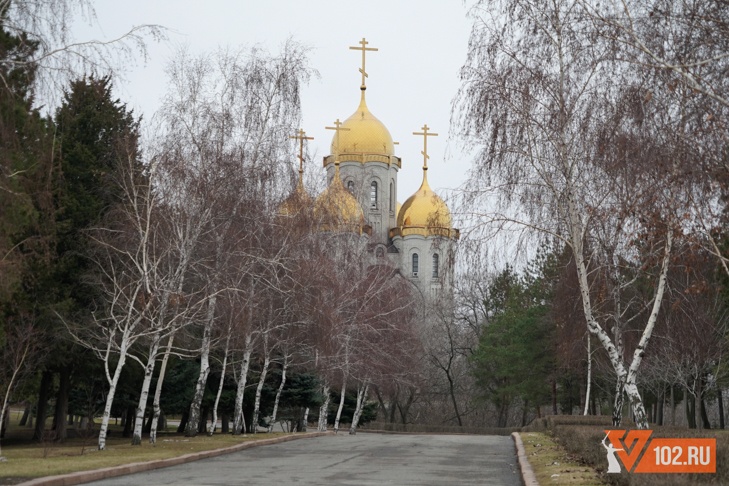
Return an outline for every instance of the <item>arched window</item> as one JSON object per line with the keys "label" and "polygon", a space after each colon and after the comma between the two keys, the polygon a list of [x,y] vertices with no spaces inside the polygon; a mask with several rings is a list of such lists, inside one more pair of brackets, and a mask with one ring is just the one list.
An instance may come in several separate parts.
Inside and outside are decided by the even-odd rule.
{"label": "arched window", "polygon": [[378,196],[377,191],[378,189],[376,180],[371,182],[371,186],[370,203],[372,209],[377,208],[377,200]]}
{"label": "arched window", "polygon": [[419,269],[419,255],[415,252],[412,256],[412,272],[413,276],[417,277]]}
{"label": "arched window", "polygon": [[439,256],[437,253],[433,254],[432,263],[432,277],[434,278],[438,278],[439,276]]}
{"label": "arched window", "polygon": [[390,189],[389,196],[390,194],[389,203],[389,208],[390,212],[395,210],[394,198],[395,200],[394,189],[394,184],[392,181],[390,184]]}
{"label": "arched window", "polygon": [[351,192],[349,193],[354,193],[354,182],[351,180],[350,179],[347,183],[347,189]]}

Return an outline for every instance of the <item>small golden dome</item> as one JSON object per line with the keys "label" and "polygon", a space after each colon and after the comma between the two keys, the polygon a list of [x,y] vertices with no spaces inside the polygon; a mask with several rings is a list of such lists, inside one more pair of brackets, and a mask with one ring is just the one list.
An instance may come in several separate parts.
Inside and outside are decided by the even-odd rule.
{"label": "small golden dome", "polygon": [[320,219],[323,230],[335,230],[347,229],[355,231],[361,231],[364,220],[364,215],[361,207],[356,198],[343,186],[339,173],[339,168],[337,163],[334,177],[330,185],[316,200],[314,207],[314,214],[316,218]]}
{"label": "small golden dome", "polygon": [[306,191],[303,186],[303,181],[300,179],[295,189],[279,206],[277,210],[278,215],[284,217],[295,217],[303,212],[312,205],[312,198]]}
{"label": "small golden dome", "polygon": [[371,113],[367,107],[365,100],[365,91],[362,90],[361,100],[356,112],[343,122],[341,129],[333,138],[331,144],[331,153],[336,156],[338,154],[363,154],[394,155],[394,146],[391,134],[384,124]]}
{"label": "small golden dome", "polygon": [[423,183],[416,193],[406,200],[398,212],[397,225],[401,227],[443,228],[448,229],[452,229],[452,221],[450,212],[446,204],[429,186],[427,180],[426,174],[424,171]]}

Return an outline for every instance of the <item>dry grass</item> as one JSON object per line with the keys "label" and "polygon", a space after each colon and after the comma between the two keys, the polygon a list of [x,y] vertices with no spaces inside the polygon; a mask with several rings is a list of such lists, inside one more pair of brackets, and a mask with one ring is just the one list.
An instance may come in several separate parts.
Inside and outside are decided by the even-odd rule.
{"label": "dry grass", "polygon": [[217,434],[211,437],[203,435],[193,438],[189,438],[176,434],[160,434],[156,445],[152,445],[147,442],[139,446],[131,446],[131,438],[113,437],[107,438],[107,449],[99,452],[96,447],[96,438],[71,439],[62,444],[50,442],[43,443],[31,442],[18,435],[2,441],[2,454],[8,461],[0,463],[0,485],[14,484],[32,478],[55,475],[169,458],[196,452],[223,448],[249,441],[268,439],[286,434],[279,433],[267,434],[234,436],[230,434]]}
{"label": "dry grass", "polygon": [[529,462],[540,485],[544,486],[552,484],[559,485],[569,485],[600,486],[605,484],[600,478],[597,472],[590,467],[580,463],[577,458],[568,453],[547,434],[538,432],[522,432],[521,436]]}

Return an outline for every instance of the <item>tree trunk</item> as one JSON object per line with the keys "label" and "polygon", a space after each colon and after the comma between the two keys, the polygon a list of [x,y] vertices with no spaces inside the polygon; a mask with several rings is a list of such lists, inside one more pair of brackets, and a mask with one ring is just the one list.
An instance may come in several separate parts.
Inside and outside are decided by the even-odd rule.
{"label": "tree trunk", "polygon": [[346,391],[347,379],[347,374],[344,374],[343,379],[340,395],[340,399],[337,412],[335,419],[334,426],[334,430],[335,434],[338,432],[342,410],[344,405]]}
{"label": "tree trunk", "polygon": [[662,426],[664,425],[664,421],[665,395],[665,386],[662,387],[659,393],[658,403],[657,410],[657,425]]}
{"label": "tree trunk", "polygon": [[361,385],[358,390],[357,403],[350,428],[349,435],[355,435],[356,431],[366,399],[369,386],[366,382],[365,384]]}
{"label": "tree trunk", "polygon": [[457,400],[455,394],[455,385],[449,371],[446,374],[449,384],[449,391],[450,397],[452,402],[459,427],[462,427],[462,421],[460,413],[458,407]]}
{"label": "tree trunk", "polygon": [[624,389],[630,403],[634,420],[637,428],[642,429],[646,429],[649,427],[645,407],[637,387],[633,382],[625,385]]}
{"label": "tree trunk", "polygon": [[684,400],[685,404],[685,408],[688,425],[689,429],[694,429],[697,427],[695,411],[695,401],[693,395],[689,394],[688,388],[686,388]]}
{"label": "tree trunk", "polygon": [[302,421],[301,432],[307,432],[308,428],[308,418],[310,410],[310,408],[306,406],[304,413]]}
{"label": "tree trunk", "polygon": [[330,401],[330,388],[328,382],[324,381],[323,390],[324,401],[320,407],[318,420],[317,425],[317,430],[321,432],[326,431],[327,429],[328,413],[328,409]]}
{"label": "tree trunk", "polygon": [[136,409],[133,405],[128,405],[124,413],[124,416],[122,422],[123,427],[122,436],[126,438],[133,436],[134,420]]}
{"label": "tree trunk", "polygon": [[584,407],[583,415],[588,415],[589,409],[591,389],[591,373],[592,369],[591,350],[591,337],[589,333],[587,335],[587,374],[586,387]]}
{"label": "tree trunk", "polygon": [[717,398],[719,418],[719,428],[724,430],[725,426],[724,410],[723,393],[721,387],[717,384]]}
{"label": "tree trunk", "polygon": [[45,370],[42,374],[38,395],[38,403],[36,409],[36,420],[33,440],[44,441],[48,397],[53,378],[53,374],[49,371]]}
{"label": "tree trunk", "polygon": [[30,403],[26,403],[23,414],[20,421],[19,422],[19,426],[26,426],[27,423],[30,416],[32,407],[31,407]]}
{"label": "tree trunk", "polygon": [[189,419],[185,433],[185,437],[193,437],[197,435],[199,429],[200,417],[200,411],[210,369],[209,361],[212,332],[214,322],[216,302],[216,297],[214,294],[209,300],[202,341],[200,355],[200,372],[196,384],[192,402],[190,408]]}
{"label": "tree trunk", "polygon": [[671,408],[671,425],[674,426],[676,425],[676,414],[675,416],[676,411],[675,392],[675,388],[674,384],[670,385]]}
{"label": "tree trunk", "polygon": [[67,437],[67,426],[68,402],[71,385],[71,369],[68,367],[62,367],[59,373],[59,388],[56,397],[56,401],[54,419],[54,437],[57,442],[65,442]]}
{"label": "tree trunk", "polygon": [[142,432],[144,424],[144,420],[151,382],[153,376],[158,352],[161,339],[161,335],[157,331],[154,335],[148,349],[148,356],[138,404],[136,411],[136,417],[134,425],[134,431],[132,439],[132,445],[141,445],[142,441]]}
{"label": "tree trunk", "polygon": [[183,411],[183,412],[176,432],[179,434],[184,432],[186,430],[189,416],[189,408],[188,408]]}
{"label": "tree trunk", "polygon": [[[410,393],[409,392],[408,398],[404,406],[398,405],[399,411],[400,409],[401,422],[404,426],[407,422],[407,418],[409,410],[413,403],[416,396],[417,390],[413,387],[409,389]],[[394,423],[394,419],[390,422]]]}
{"label": "tree trunk", "polygon": [[245,348],[243,358],[241,365],[240,374],[238,378],[238,384],[236,393],[233,426],[233,435],[239,435],[245,431],[245,421],[243,415],[243,401],[248,371],[250,363],[251,350],[251,342],[252,338],[251,334],[247,334],[245,338]]}
{"label": "tree trunk", "polygon": [[157,436],[157,431],[160,420],[161,410],[160,404],[162,389],[166,373],[166,369],[173,344],[175,335],[174,332],[170,335],[162,361],[158,377],[153,400],[153,419],[149,434],[149,442],[152,444],[156,444]]}
{"label": "tree trunk", "polygon": [[552,379],[551,384],[552,411],[554,415],[558,415],[557,398],[557,386],[556,379]]}
{"label": "tree trunk", "polygon": [[[119,358],[112,378],[109,384],[110,386],[106,399],[104,410],[102,416],[102,420],[99,431],[98,444],[98,450],[106,450],[106,438],[110,417],[111,410],[114,399],[117,386],[121,373],[123,367],[125,363],[127,347],[128,343],[123,340],[120,348]],[[106,364],[108,367],[108,360]],[[109,376],[107,372],[107,378]]]}
{"label": "tree trunk", "polygon": [[273,424],[275,423],[277,416],[278,409],[280,398],[286,382],[286,376],[288,364],[288,360],[285,355],[282,369],[281,382],[278,388],[277,393],[275,398],[271,421],[269,425],[268,432],[272,432],[273,428]]}
{"label": "tree trunk", "polygon": [[224,351],[224,356],[221,369],[221,374],[218,388],[212,411],[212,418],[208,433],[209,437],[213,435],[217,426],[218,418],[218,409],[224,385],[227,368],[227,364],[229,349],[229,345],[232,332],[229,327],[226,339],[226,343]]}
{"label": "tree trunk", "polygon": [[[209,416],[210,408],[209,406],[203,406],[201,410],[199,422],[198,427],[198,433],[205,433],[206,429],[207,421]],[[189,429],[189,422],[188,427]]]}
{"label": "tree trunk", "polygon": [[264,386],[266,377],[270,363],[270,358],[268,352],[266,352],[263,365],[256,390],[254,404],[254,409],[251,424],[251,433],[257,433],[260,410],[260,404],[263,386]]}
{"label": "tree trunk", "polygon": [[614,401],[613,411],[612,418],[612,424],[614,428],[619,428],[621,424],[622,420],[622,412],[624,396],[624,390],[625,386],[623,380],[622,382],[622,377],[618,377],[616,383]]}
{"label": "tree trunk", "polygon": [[226,434],[230,432],[229,427],[229,417],[227,412],[222,412],[221,415],[221,433]]}

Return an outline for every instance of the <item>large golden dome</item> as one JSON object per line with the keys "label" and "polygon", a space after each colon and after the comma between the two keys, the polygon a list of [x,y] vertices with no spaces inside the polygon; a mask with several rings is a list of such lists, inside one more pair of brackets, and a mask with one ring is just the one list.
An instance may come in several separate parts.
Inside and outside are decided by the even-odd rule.
{"label": "large golden dome", "polygon": [[394,146],[391,134],[384,124],[369,111],[365,99],[365,91],[362,89],[361,100],[356,112],[341,124],[342,129],[333,138],[331,144],[331,151],[332,155],[353,154],[373,154],[390,156],[394,154]]}
{"label": "large golden dome", "polygon": [[452,221],[450,212],[446,204],[428,185],[427,178],[424,172],[423,182],[420,188],[409,198],[403,204],[398,213],[397,224],[400,227],[442,228],[447,229],[452,229]]}
{"label": "large golden dome", "polygon": [[343,186],[339,173],[339,168],[337,163],[334,177],[330,185],[316,200],[314,207],[314,215],[321,223],[322,229],[327,230],[348,230],[360,232],[364,223],[364,215],[361,207],[356,198]]}

